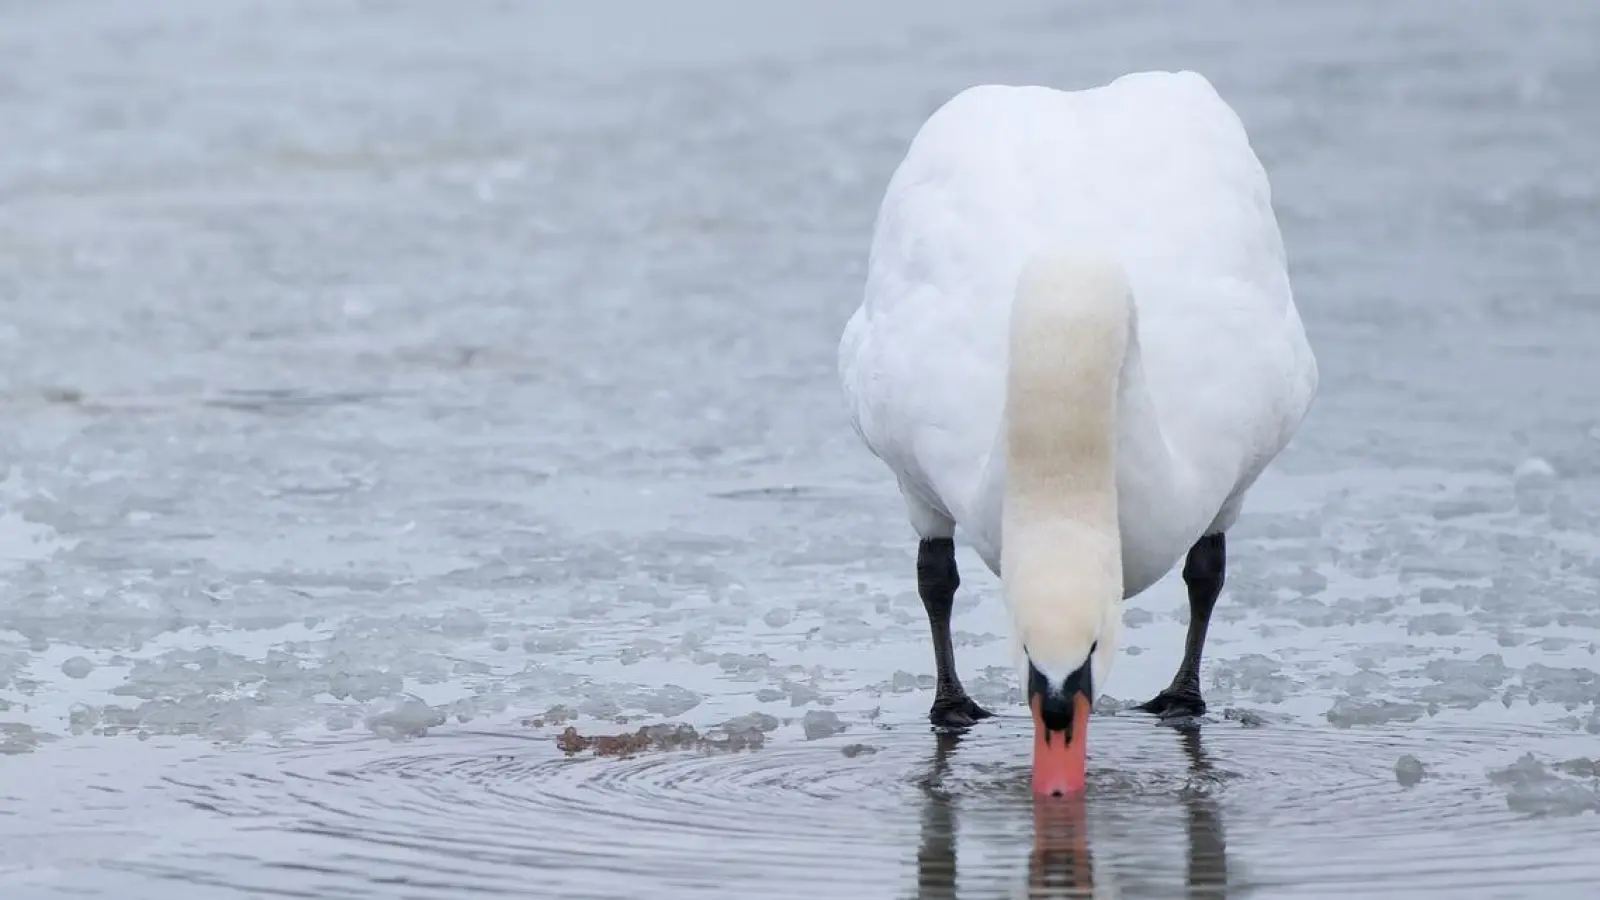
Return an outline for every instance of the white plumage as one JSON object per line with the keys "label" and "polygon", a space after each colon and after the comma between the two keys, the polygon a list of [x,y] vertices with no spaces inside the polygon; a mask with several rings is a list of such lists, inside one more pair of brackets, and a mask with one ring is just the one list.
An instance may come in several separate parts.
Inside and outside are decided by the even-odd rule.
{"label": "white plumage", "polygon": [[[1009,329],[1019,278],[1030,258],[1058,252],[1114,263],[1132,290],[1130,338],[1115,375],[1115,502],[1123,596],[1134,596],[1165,575],[1203,535],[1221,533],[1236,519],[1245,492],[1295,433],[1317,390],[1317,368],[1292,297],[1267,177],[1236,114],[1200,74],[1153,72],[1128,75],[1102,87],[1072,92],[1039,87],[983,86],[966,90],[940,108],[919,131],[888,187],[877,221],[862,305],[849,321],[840,344],[840,373],[852,422],[866,445],[895,473],[911,520],[923,540],[962,535],[997,575],[1002,568]],[[1096,350],[1067,340],[1053,349],[1068,358]]]}
{"label": "white plumage", "polygon": [[1136,594],[1163,575],[1202,533],[1231,525],[1243,492],[1286,444],[1311,404],[1318,371],[1293,301],[1267,178],[1235,113],[1200,74],[1136,73],[1099,88],[1070,93],[1042,87],[981,86],[965,90],[938,110],[921,129],[890,183],[876,224],[863,303],[844,329],[839,366],[852,421],[865,442],[897,475],[922,536],[947,536],[956,521],[991,569],[999,573],[999,478],[985,478],[1003,416],[1009,313],[1018,276],[1029,254],[1053,244],[1106,252],[1124,267],[1134,292],[1145,381],[1158,423],[1186,479],[1184,496],[1150,494],[1165,477],[1126,463],[1118,466],[1127,595]]}

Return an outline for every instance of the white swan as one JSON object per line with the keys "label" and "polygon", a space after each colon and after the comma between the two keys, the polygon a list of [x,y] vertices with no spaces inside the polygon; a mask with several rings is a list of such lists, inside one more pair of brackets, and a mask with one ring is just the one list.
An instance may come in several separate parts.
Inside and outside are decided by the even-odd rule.
{"label": "white swan", "polygon": [[1149,72],[1084,91],[990,85],[967,89],[935,112],[919,131],[888,187],[875,229],[863,302],[844,329],[838,362],[852,422],[867,446],[894,472],[919,538],[918,584],[932,630],[939,684],[930,717],[937,725],[963,727],[989,714],[967,698],[954,668],[948,621],[958,580],[952,541],[956,525],[1002,582],[1035,721],[1034,788],[1044,794],[1082,789],[1087,718],[1095,689],[1105,683],[1116,650],[1122,600],[1146,589],[1183,558],[1191,615],[1186,653],[1170,686],[1144,708],[1165,716],[1203,713],[1197,672],[1209,618],[1223,582],[1226,531],[1237,518],[1245,492],[1296,431],[1317,391],[1317,367],[1292,298],[1267,178],[1238,117],[1200,74]]}

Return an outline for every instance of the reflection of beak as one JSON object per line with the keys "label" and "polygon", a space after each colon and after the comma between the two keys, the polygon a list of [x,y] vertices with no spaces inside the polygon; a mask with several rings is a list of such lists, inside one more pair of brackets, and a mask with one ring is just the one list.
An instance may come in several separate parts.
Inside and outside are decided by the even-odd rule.
{"label": "reflection of beak", "polygon": [[[1087,730],[1090,710],[1090,700],[1081,693],[1074,693],[1068,698],[1049,698],[1036,692],[1030,699],[1035,726],[1034,756],[1032,778],[1032,787],[1035,795],[1052,796],[1066,796],[1081,793],[1085,783]],[[1070,713],[1045,708],[1047,703],[1053,706],[1071,704]]]}
{"label": "reflection of beak", "polygon": [[1094,889],[1093,859],[1090,853],[1085,804],[1081,796],[1067,799],[1036,802],[1034,806],[1034,843],[1029,862],[1029,896],[1082,896],[1077,892]]}

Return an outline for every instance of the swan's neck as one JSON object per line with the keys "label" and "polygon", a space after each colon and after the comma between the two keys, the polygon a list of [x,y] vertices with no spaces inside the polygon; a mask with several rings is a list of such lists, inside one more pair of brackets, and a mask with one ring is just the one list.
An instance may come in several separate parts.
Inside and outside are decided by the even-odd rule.
{"label": "swan's neck", "polygon": [[1084,665],[1100,638],[1109,610],[1122,596],[1122,549],[1119,528],[1117,468],[1122,375],[1134,322],[1133,301],[1121,268],[1106,262],[1063,256],[1040,256],[1031,261],[1020,277],[1011,317],[1006,392],[1001,574],[1020,651],[1050,679],[1057,682]]}
{"label": "swan's neck", "polygon": [[[1130,596],[1147,586],[1150,576],[1138,570],[1142,560],[1157,560],[1162,572],[1205,526],[1194,468],[1167,438],[1146,381],[1137,333],[1131,335],[1119,373],[1116,392],[1113,454],[1118,511],[1116,528],[1127,557],[1136,564],[1124,567],[1125,595]],[[1002,519],[1008,496],[1019,496],[1012,508],[1027,508],[1028,502],[1019,495],[1035,490],[1033,485],[1050,480],[1047,473],[1023,471],[1019,481],[1011,480],[1008,459],[1009,408],[1002,417],[983,472],[978,480],[969,537],[980,556],[997,575],[1001,573]],[[1090,527],[1106,528],[1103,518]]]}
{"label": "swan's neck", "polygon": [[1189,519],[1190,483],[1165,437],[1143,373],[1134,302],[1124,277],[1115,265],[1047,257],[1023,274],[1013,311],[1004,424],[1004,469],[1000,567],[1019,644],[1042,670],[1059,667],[1063,676],[1082,664],[1096,642],[1114,644],[1122,597],[1131,585],[1124,562],[1146,569],[1145,554],[1165,551],[1171,535],[1162,517],[1166,505],[1181,519]]}

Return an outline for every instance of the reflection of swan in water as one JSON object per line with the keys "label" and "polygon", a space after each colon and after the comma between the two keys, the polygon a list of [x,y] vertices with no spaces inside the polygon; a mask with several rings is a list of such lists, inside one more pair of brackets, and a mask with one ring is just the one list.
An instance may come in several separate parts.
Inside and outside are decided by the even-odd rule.
{"label": "reflection of swan in water", "polygon": [[1191,779],[1182,791],[1187,821],[1188,853],[1186,882],[1191,893],[1211,897],[1227,897],[1229,881],[1226,841],[1220,811],[1210,793],[1210,784],[1216,780],[1216,773],[1202,746],[1200,727],[1178,728],[1189,763]]}
{"label": "reflection of swan in water", "polygon": [[[1026,898],[1114,897],[1120,895],[1109,872],[1096,873],[1087,815],[1093,797],[1031,801],[1033,808],[1033,841],[1027,864]],[[1204,752],[1199,728],[1176,729],[1189,765],[1189,781],[1178,792],[1184,808],[1187,840],[1186,883],[1190,897],[1225,898],[1228,894],[1228,866],[1226,844],[1220,814],[1208,788],[1215,777],[1212,763]],[[951,758],[962,739],[962,733],[940,733],[929,769],[921,784],[924,800],[917,863],[917,900],[956,900],[958,893],[957,831],[961,816],[959,800],[944,785]]]}
{"label": "reflection of swan in water", "polygon": [[917,900],[953,900],[956,896],[956,846],[954,801],[942,783],[949,768],[949,757],[963,737],[963,732],[940,730],[936,732],[936,750],[926,777],[920,783],[925,799],[922,811],[919,847],[917,857]]}
{"label": "reflection of swan in water", "polygon": [[1036,803],[1033,811],[1034,833],[1033,847],[1029,857],[1027,887],[1029,897],[1079,897],[1116,896],[1115,890],[1096,891],[1093,857],[1089,849],[1089,832],[1085,797],[1077,796],[1058,802]]}

